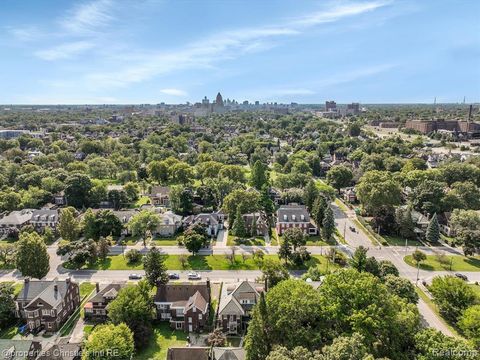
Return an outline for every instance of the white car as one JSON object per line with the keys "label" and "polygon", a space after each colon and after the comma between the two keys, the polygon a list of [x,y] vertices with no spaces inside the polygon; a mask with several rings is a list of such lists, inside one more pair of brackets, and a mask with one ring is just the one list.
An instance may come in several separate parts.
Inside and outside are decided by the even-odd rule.
{"label": "white car", "polygon": [[192,273],[188,273],[188,279],[191,280],[199,280],[201,279],[201,275],[195,272],[190,272]]}

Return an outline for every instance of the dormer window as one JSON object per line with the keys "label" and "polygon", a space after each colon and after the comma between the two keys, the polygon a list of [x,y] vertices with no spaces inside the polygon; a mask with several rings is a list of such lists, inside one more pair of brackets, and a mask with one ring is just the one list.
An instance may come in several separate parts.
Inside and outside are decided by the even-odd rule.
{"label": "dormer window", "polygon": [[292,215],[292,220],[295,221],[296,221],[296,215]]}
{"label": "dormer window", "polygon": [[301,215],[300,216],[301,221],[305,221],[305,217],[303,214]]}
{"label": "dormer window", "polygon": [[283,216],[284,221],[287,221],[288,220],[288,216],[286,215]]}

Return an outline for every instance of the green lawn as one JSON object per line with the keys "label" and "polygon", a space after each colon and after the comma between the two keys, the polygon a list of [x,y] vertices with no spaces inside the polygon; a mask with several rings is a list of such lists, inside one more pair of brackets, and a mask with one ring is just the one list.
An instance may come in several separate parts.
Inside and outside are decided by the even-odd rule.
{"label": "green lawn", "polygon": [[80,298],[83,299],[83,297],[84,297],[90,294],[95,288],[95,284],[88,282],[82,282],[79,287],[80,287]]}
{"label": "green lawn", "polygon": [[[420,264],[420,269],[431,271],[480,271],[480,256],[472,257],[468,257],[457,255],[445,255],[439,258],[438,256],[434,255],[428,255],[426,260]],[[410,254],[409,256],[404,257],[404,261],[410,266],[417,267]]]}
{"label": "green lawn", "polygon": [[153,333],[147,346],[144,347],[135,354],[134,358],[138,360],[166,360],[167,351],[169,347],[182,347],[187,345],[187,339],[186,341],[187,334],[182,331],[175,331],[169,328],[169,324],[164,322],[156,325],[154,325]]}
{"label": "green lawn", "polygon": [[306,245],[309,246],[324,246],[333,245],[336,243],[334,242],[330,242],[330,244],[322,239],[320,235],[316,235],[314,236],[310,235],[308,237]]}
{"label": "green lawn", "polygon": [[178,244],[177,238],[183,235],[180,233],[170,237],[155,237],[152,242],[154,245],[159,246],[177,246]]}
{"label": "green lawn", "polygon": [[[187,261],[184,268],[182,266],[179,255],[165,255],[165,266],[170,270],[232,270],[258,270],[259,268],[250,255],[244,262],[241,255],[236,255],[235,260],[233,264],[226,259],[224,255],[191,255],[187,257]],[[100,261],[94,264],[87,265],[82,269],[101,270],[140,270],[144,268],[142,262],[134,264],[128,264],[122,255],[108,256],[105,261]],[[318,255],[313,255],[312,258],[303,268],[307,268],[313,265],[319,266],[322,268],[326,268],[327,261],[325,257]],[[279,261],[277,255],[265,255],[265,257]],[[64,263],[64,267],[68,268],[70,264]]]}
{"label": "green lawn", "polygon": [[139,240],[140,242],[141,237],[139,235],[135,236],[134,236],[128,235],[130,236],[125,236],[123,240],[124,241],[124,245],[135,245]]}
{"label": "green lawn", "polygon": [[242,241],[240,242],[234,240],[238,238],[236,236],[232,235],[229,232],[227,240],[227,245],[230,246],[236,245],[257,246],[265,246],[265,239],[261,236],[257,236],[254,238],[250,238],[242,239]]}
{"label": "green lawn", "polygon": [[[398,236],[388,235],[384,235],[383,237],[387,242],[389,245],[394,246],[405,246],[405,239]],[[419,241],[415,240],[407,240],[408,244],[408,246],[422,246],[422,245]]]}
{"label": "green lawn", "polygon": [[4,329],[0,330],[0,339],[11,339],[16,335],[18,334],[18,328],[21,324],[16,322],[12,325]]}

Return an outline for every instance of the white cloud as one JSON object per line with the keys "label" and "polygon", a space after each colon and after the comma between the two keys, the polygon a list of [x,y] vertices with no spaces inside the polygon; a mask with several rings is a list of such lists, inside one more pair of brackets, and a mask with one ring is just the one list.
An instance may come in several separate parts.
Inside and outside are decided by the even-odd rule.
{"label": "white cloud", "polygon": [[188,95],[189,94],[185,91],[179,89],[171,88],[167,88],[165,89],[161,89],[160,92],[167,95],[179,97],[184,97]]}
{"label": "white cloud", "polygon": [[386,5],[386,2],[370,1],[372,2],[352,3],[331,6],[328,10],[288,21],[283,26],[275,25],[240,29],[216,34],[203,40],[192,43],[182,48],[168,52],[145,54],[139,60],[133,61],[128,65],[113,72],[94,73],[87,75],[87,81],[97,87],[121,87],[147,80],[153,77],[170,73],[175,71],[193,68],[207,68],[212,67],[218,62],[239,57],[246,54],[265,50],[274,46],[274,40],[283,37],[297,35],[318,24],[337,21],[343,18],[368,12]]}
{"label": "white cloud", "polygon": [[6,27],[6,29],[16,40],[23,41],[31,41],[37,39],[39,36],[39,30],[36,28],[32,26],[28,26],[26,27]]}
{"label": "white cloud", "polygon": [[96,0],[89,2],[80,4],[74,7],[74,9],[65,17],[60,22],[62,27],[71,32],[77,34],[90,34],[107,25],[114,19],[111,13],[112,4],[111,0]]}
{"label": "white cloud", "polygon": [[38,57],[44,60],[53,61],[51,60],[67,59],[72,57],[78,54],[94,47],[95,45],[94,43],[87,41],[78,41],[70,43],[66,43],[47,49],[37,51],[33,54]]}

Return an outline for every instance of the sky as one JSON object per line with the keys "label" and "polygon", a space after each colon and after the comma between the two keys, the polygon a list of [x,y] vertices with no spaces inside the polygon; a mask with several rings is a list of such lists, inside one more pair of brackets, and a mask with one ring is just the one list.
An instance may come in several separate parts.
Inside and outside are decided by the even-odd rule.
{"label": "sky", "polygon": [[439,102],[480,102],[480,0],[363,0],[341,1],[285,0],[41,0],[1,0],[0,8],[0,104],[72,104],[173,103],[198,102],[205,96],[212,100],[220,90],[223,97],[240,101],[320,103],[330,99],[342,103],[433,103],[434,97]]}

